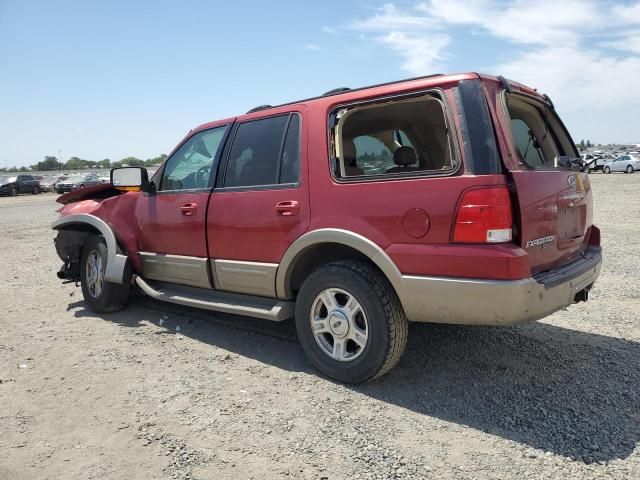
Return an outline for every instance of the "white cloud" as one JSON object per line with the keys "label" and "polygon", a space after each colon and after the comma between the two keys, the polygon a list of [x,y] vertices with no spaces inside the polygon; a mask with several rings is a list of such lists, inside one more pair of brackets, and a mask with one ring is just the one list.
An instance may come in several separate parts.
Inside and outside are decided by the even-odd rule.
{"label": "white cloud", "polygon": [[[640,105],[640,54],[640,2],[613,5],[607,0],[428,0],[400,9],[392,4],[386,4],[366,18],[353,21],[348,28],[369,34],[368,38],[389,48],[401,57],[403,69],[415,75],[446,69],[447,51],[456,27],[466,26],[471,33],[503,40],[505,46],[503,55],[512,59],[489,64],[492,73],[498,73],[538,88],[561,100],[563,106],[577,112],[588,102],[589,108],[603,109],[623,105]],[[469,65],[470,70],[480,65]],[[484,58],[481,64],[488,65]]]}
{"label": "white cloud", "polygon": [[339,32],[335,28],[325,25],[321,27],[322,32],[330,34],[336,34]]}
{"label": "white cloud", "polygon": [[449,37],[445,35],[439,35],[421,36],[400,32],[391,32],[388,34],[377,38],[379,42],[398,52],[405,60],[401,68],[415,75],[422,75],[433,72],[438,67],[439,61],[443,60],[442,50],[449,44]]}
{"label": "white cloud", "polygon": [[504,2],[477,0],[473,1],[449,0],[431,0],[431,2],[418,4],[416,10],[440,19],[444,23],[477,26],[482,28],[492,35],[518,44],[537,44],[550,45],[572,43],[578,42],[582,31],[587,31],[597,26],[600,22],[598,15],[599,11],[595,3],[589,0],[540,0],[536,1],[520,0]]}
{"label": "white cloud", "polygon": [[310,43],[311,44],[305,44],[303,48],[310,51],[325,51],[325,49],[319,45]]}
{"label": "white cloud", "polygon": [[[372,34],[371,38],[376,42],[386,46],[400,55],[405,60],[401,67],[413,75],[422,75],[432,73],[444,58],[443,51],[449,42],[449,36],[441,32],[440,22],[436,19],[420,14],[417,8],[408,12],[401,12],[392,4],[385,4],[371,17],[354,21],[347,28]],[[363,35],[365,39],[370,37]]]}
{"label": "white cloud", "polygon": [[540,48],[523,54],[514,60],[495,67],[496,71],[507,77],[538,88],[562,105],[563,111],[582,111],[591,113],[621,106],[640,105],[640,83],[634,80],[640,77],[640,57],[634,56],[618,58],[608,56],[596,51],[584,50],[571,46]]}
{"label": "white cloud", "polygon": [[354,21],[350,24],[350,28],[357,30],[380,32],[386,32],[398,30],[433,28],[438,25],[437,20],[424,15],[399,12],[395,5],[391,4],[386,4],[378,9],[374,15],[368,18]]}

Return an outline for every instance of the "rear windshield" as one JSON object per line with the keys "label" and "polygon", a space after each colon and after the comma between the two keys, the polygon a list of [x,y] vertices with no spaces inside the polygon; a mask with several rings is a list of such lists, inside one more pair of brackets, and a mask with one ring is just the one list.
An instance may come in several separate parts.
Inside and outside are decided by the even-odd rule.
{"label": "rear windshield", "polygon": [[545,104],[517,94],[506,94],[506,104],[510,119],[510,125],[514,143],[523,163],[532,168],[556,168],[559,157],[566,156],[574,159],[579,156],[575,145],[560,120],[552,109]]}

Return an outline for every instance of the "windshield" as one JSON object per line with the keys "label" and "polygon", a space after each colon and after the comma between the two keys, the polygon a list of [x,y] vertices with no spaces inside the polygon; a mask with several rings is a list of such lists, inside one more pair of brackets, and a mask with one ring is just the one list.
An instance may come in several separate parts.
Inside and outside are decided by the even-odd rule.
{"label": "windshield", "polygon": [[16,181],[16,177],[4,176],[0,176],[0,184],[11,183]]}
{"label": "windshield", "polygon": [[85,177],[81,175],[72,175],[65,180],[68,180],[70,182],[81,182],[85,180]]}

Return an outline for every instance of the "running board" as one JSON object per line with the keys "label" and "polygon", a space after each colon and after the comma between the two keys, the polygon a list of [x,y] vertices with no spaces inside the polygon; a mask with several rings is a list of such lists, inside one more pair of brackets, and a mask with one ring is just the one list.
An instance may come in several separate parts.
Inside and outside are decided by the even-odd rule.
{"label": "running board", "polygon": [[225,292],[217,290],[192,287],[156,282],[152,286],[139,276],[135,275],[135,284],[148,296],[157,300],[203,309],[227,313],[249,316],[278,322],[294,317],[295,302],[263,297]]}

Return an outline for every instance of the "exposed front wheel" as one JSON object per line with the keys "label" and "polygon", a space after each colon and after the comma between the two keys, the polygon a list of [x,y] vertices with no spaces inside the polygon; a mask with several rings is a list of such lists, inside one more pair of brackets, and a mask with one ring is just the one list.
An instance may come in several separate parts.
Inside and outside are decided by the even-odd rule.
{"label": "exposed front wheel", "polygon": [[405,348],[408,330],[408,322],[396,293],[386,278],[368,263],[354,261],[342,261],[320,267],[309,276],[300,289],[296,305],[296,326],[301,345],[310,359],[318,369],[326,375],[341,382],[354,383],[369,381],[386,373],[394,367],[399,360]]}
{"label": "exposed front wheel", "polygon": [[84,299],[89,309],[97,313],[105,313],[119,310],[124,307],[129,297],[129,284],[130,274],[125,275],[124,284],[108,283],[104,278],[107,262],[107,245],[102,237],[94,236],[89,238],[82,251],[80,270],[81,287]]}
{"label": "exposed front wheel", "polygon": [[607,174],[611,173],[610,167],[605,167],[603,170],[605,174]]}
{"label": "exposed front wheel", "polygon": [[628,165],[626,169],[626,173],[633,173],[634,171],[632,166],[630,165]]}
{"label": "exposed front wheel", "polygon": [[12,196],[16,196],[18,195],[18,191],[16,187],[14,185],[11,189],[10,194]]}
{"label": "exposed front wheel", "polygon": [[32,191],[32,194],[36,195],[40,193],[40,189],[36,186],[35,185]]}

